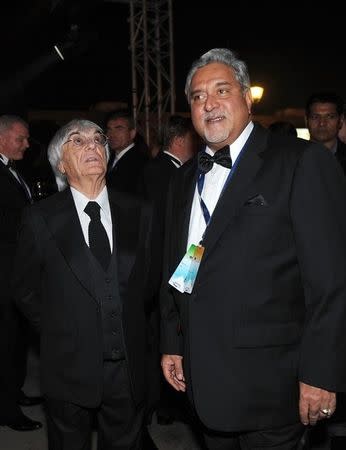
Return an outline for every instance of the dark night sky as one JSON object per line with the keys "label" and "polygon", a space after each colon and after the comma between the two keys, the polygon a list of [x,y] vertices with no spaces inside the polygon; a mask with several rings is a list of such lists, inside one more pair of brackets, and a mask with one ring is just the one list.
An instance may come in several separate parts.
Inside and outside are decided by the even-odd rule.
{"label": "dark night sky", "polygon": [[[99,0],[78,0],[60,1],[52,12],[52,2],[47,0],[14,1],[1,13],[5,25],[1,28],[2,58],[0,101],[2,112],[23,108],[86,108],[98,101],[105,100],[130,101],[131,84],[128,22],[128,5],[109,3]],[[238,6],[232,13],[231,4],[226,9],[221,2],[214,0],[211,7],[203,7],[198,3],[179,0],[173,0],[177,106],[177,111],[188,110],[183,91],[185,77],[192,61],[212,47],[228,47],[236,51],[241,58],[247,62],[253,84],[261,84],[265,89],[264,97],[258,107],[258,112],[270,114],[276,110],[291,107],[303,107],[306,98],[311,92],[321,90],[335,90],[346,99],[346,78],[344,72],[345,50],[345,35],[340,11],[329,2],[319,10],[313,5],[310,11],[299,16],[299,8],[291,3],[280,3],[272,12],[263,2],[257,10],[251,5]],[[61,63],[51,50],[52,45],[67,37],[71,23],[78,23],[82,45],[71,49],[66,60]],[[51,54],[52,64],[45,67],[44,56]],[[36,65],[38,61],[43,61],[41,74],[37,74]],[[278,16],[272,21],[266,15]],[[291,25],[281,24],[282,18]]]}

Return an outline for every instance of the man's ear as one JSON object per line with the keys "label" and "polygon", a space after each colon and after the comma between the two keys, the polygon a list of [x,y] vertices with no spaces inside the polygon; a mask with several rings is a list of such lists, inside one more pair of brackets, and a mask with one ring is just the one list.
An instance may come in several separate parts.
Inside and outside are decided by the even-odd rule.
{"label": "man's ear", "polygon": [[131,140],[133,141],[135,139],[137,132],[137,130],[136,129],[132,129],[130,132]]}
{"label": "man's ear", "polygon": [[58,170],[63,174],[67,173],[66,172],[62,161],[60,161],[58,165]]}

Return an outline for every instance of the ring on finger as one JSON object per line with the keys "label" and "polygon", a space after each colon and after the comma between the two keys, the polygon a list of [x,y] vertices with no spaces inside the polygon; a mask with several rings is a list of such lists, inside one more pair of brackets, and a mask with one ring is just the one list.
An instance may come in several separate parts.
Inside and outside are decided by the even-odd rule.
{"label": "ring on finger", "polygon": [[332,410],[329,408],[324,408],[319,411],[327,417],[327,418],[331,417],[332,413]]}

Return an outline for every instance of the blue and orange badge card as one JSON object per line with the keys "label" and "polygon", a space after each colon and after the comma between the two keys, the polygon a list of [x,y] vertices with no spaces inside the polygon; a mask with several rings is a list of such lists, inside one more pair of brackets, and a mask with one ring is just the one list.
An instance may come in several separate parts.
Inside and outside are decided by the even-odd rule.
{"label": "blue and orange badge card", "polygon": [[192,244],[184,256],[171,277],[168,283],[182,293],[191,293],[195,282],[204,251],[204,247],[199,245]]}

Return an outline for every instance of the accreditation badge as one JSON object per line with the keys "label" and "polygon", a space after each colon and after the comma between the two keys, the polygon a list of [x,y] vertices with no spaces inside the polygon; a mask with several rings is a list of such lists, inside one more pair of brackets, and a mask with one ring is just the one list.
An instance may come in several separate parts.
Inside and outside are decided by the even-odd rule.
{"label": "accreditation badge", "polygon": [[182,293],[187,293],[191,294],[197,275],[204,251],[204,246],[191,244],[189,248],[179,264],[175,270],[168,283]]}

